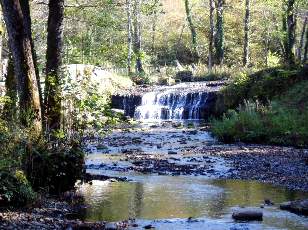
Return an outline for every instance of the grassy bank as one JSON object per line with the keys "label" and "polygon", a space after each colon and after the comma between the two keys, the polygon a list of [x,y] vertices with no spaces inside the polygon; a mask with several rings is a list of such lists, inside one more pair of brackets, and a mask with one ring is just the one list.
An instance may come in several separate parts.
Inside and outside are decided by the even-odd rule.
{"label": "grassy bank", "polygon": [[251,75],[240,74],[233,82],[222,91],[217,104],[217,110],[225,112],[222,118],[212,120],[212,130],[219,140],[226,142],[233,142],[237,141],[253,143],[264,143],[271,144],[288,145],[300,147],[308,147],[308,88],[307,69],[289,70],[275,68],[261,71]]}

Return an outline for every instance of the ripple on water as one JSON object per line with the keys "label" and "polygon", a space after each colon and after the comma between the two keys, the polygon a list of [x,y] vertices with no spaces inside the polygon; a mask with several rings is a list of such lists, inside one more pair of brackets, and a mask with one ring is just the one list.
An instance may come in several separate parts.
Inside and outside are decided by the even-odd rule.
{"label": "ripple on water", "polygon": [[[94,181],[92,185],[86,184],[80,187],[80,191],[85,195],[85,202],[90,207],[84,217],[87,220],[96,220],[117,221],[132,218],[136,218],[142,224],[151,223],[159,229],[196,229],[200,226],[204,229],[214,229],[213,226],[222,226],[218,229],[229,229],[232,227],[241,227],[241,225],[232,221],[231,216],[232,212],[240,206],[251,207],[259,207],[265,198],[271,199],[276,204],[289,200],[307,197],[307,193],[293,192],[277,187],[256,182],[229,180],[210,180],[187,176],[174,177],[168,176],[155,176],[151,175],[147,176],[137,175],[134,183],[122,182],[115,183]],[[259,223],[257,222],[246,224],[250,229],[305,229],[308,223],[308,219],[285,211],[281,211],[274,207],[265,207],[264,211],[264,221]],[[191,224],[186,221],[188,217],[193,217],[199,220]]]}

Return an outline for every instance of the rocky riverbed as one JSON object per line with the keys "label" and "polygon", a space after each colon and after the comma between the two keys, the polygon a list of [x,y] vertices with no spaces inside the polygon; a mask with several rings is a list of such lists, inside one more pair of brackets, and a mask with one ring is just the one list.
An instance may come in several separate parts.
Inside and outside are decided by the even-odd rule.
{"label": "rocky riverbed", "polygon": [[169,122],[165,122],[159,126],[154,124],[140,128],[128,128],[120,129],[111,135],[100,141],[100,144],[95,146],[89,144],[89,151],[97,154],[89,154],[87,163],[88,169],[92,170],[107,171],[120,171],[124,172],[133,171],[147,174],[172,175],[192,175],[199,176],[201,175],[213,178],[228,179],[232,179],[255,180],[276,185],[282,186],[288,189],[308,192],[308,150],[289,147],[257,145],[249,145],[241,143],[230,145],[226,145],[219,143],[213,138],[209,134],[206,127],[195,127],[191,124],[187,125]]}
{"label": "rocky riverbed", "polygon": [[[78,188],[78,194],[82,194],[86,199],[82,202],[76,202],[74,196],[65,196],[60,199],[43,199],[32,207],[19,210],[0,210],[0,229],[125,229],[129,228],[140,229],[155,227],[159,229],[200,229],[206,226],[210,229],[232,229],[262,229],[269,226],[273,229],[305,229],[308,224],[308,220],[295,214],[279,210],[279,204],[285,201],[308,198],[308,184],[308,150],[285,147],[241,144],[225,145],[217,142],[208,132],[206,126],[193,123],[164,122],[157,124],[136,124],[131,126],[119,127],[111,134],[103,138],[97,137],[87,141],[87,183]],[[263,224],[253,223],[246,226],[233,222],[231,214],[244,206],[253,207],[264,214]],[[288,224],[281,223],[281,218],[287,218]]]}
{"label": "rocky riverbed", "polygon": [[249,145],[237,144],[237,145],[209,147],[210,146],[204,147],[201,151],[202,153],[216,156],[220,156],[231,163],[233,170],[231,174],[227,175],[227,178],[247,180],[254,180],[277,185],[293,190],[308,191],[308,150],[289,147],[270,146],[258,145]]}

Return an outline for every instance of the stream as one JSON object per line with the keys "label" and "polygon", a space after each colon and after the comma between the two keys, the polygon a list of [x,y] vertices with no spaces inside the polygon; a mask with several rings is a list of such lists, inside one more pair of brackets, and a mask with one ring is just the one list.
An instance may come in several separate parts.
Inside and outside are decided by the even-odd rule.
{"label": "stream", "polygon": [[[240,229],[245,230],[252,229],[280,229],[301,230],[308,229],[308,218],[285,211],[279,210],[279,204],[283,202],[308,198],[308,193],[288,190],[284,188],[254,181],[225,179],[228,175],[236,174],[236,170],[227,159],[211,154],[204,154],[199,151],[202,146],[222,146],[211,135],[199,119],[206,105],[207,97],[205,93],[191,94],[191,92],[178,95],[171,90],[169,94],[161,91],[147,93],[142,99],[141,104],[134,109],[135,118],[141,120],[129,127],[124,127],[116,129],[104,138],[90,141],[87,146],[86,164],[88,173],[96,175],[104,175],[113,178],[124,178],[125,181],[113,179],[82,184],[78,189],[84,195],[87,208],[83,215],[83,219],[89,221],[105,221],[112,222],[117,221],[130,220],[130,229],[141,229],[153,227],[157,229],[222,229],[233,230]],[[232,213],[244,207],[263,212],[263,221],[237,222],[232,219]],[[264,199],[268,199],[276,205],[264,205]],[[196,120],[185,120],[185,118],[193,118]]]}
{"label": "stream", "polygon": [[[278,204],[286,201],[307,198],[307,193],[292,191],[279,187],[252,181],[234,180],[223,179],[226,174],[234,172],[229,162],[219,157],[198,155],[198,145],[219,145],[215,139],[201,127],[184,124],[180,128],[178,123],[165,122],[167,123],[141,123],[129,129],[118,129],[108,136],[101,140],[99,146],[89,142],[87,164],[87,173],[107,175],[113,177],[127,178],[128,181],[123,182],[114,180],[102,181],[95,181],[91,184],[84,184],[78,189],[85,197],[85,203],[88,208],[84,214],[83,219],[90,221],[117,221],[135,219],[134,223],[139,226],[131,229],[142,229],[147,225],[151,225],[158,229],[291,229],[307,229],[308,218],[280,210],[277,206],[267,206],[260,208],[265,199],[270,199],[273,203]],[[249,207],[263,211],[264,217],[263,222],[234,222],[231,217],[233,211],[241,209],[241,207]],[[159,160],[166,160],[174,165],[195,166],[176,171],[164,165],[155,168],[152,159]],[[143,168],[138,162],[143,160]],[[149,171],[143,171],[145,167]],[[194,152],[189,151],[193,148]]]}

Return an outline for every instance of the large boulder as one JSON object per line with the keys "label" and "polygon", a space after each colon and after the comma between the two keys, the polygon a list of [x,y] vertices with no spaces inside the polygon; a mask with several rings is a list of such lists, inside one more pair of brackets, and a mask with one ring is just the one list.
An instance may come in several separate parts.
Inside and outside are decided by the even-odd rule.
{"label": "large boulder", "polygon": [[235,220],[242,221],[262,221],[263,219],[263,213],[261,211],[248,209],[243,209],[238,211],[237,211],[232,214],[232,218]]}
{"label": "large boulder", "polygon": [[281,204],[280,207],[281,210],[286,210],[297,214],[302,215],[308,216],[308,199],[304,200],[300,200],[287,202]]}

